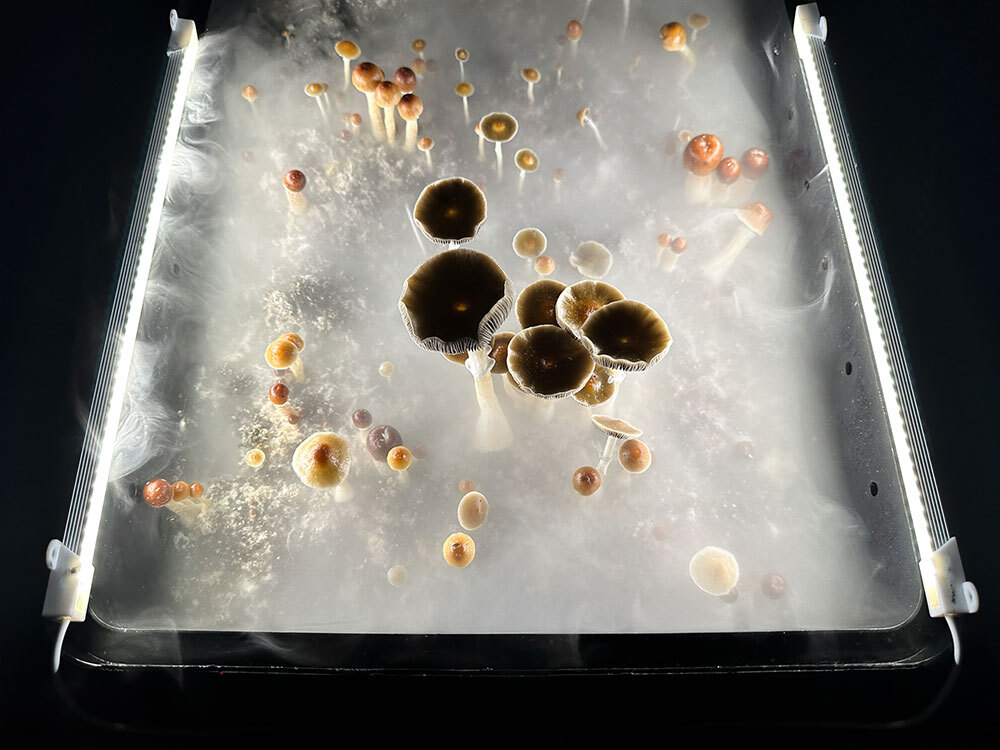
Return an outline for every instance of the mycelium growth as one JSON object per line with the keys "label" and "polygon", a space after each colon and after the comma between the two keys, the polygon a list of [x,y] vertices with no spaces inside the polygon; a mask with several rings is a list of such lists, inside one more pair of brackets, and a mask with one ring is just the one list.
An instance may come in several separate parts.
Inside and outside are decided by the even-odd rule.
{"label": "mycelium growth", "polygon": [[[677,11],[679,21],[698,10],[712,25],[687,41],[699,64],[663,51],[657,29],[670,18],[658,3],[632,3],[626,29],[619,3],[594,3],[585,17],[586,34],[571,45],[552,41],[584,14],[583,3],[369,2],[275,6],[217,2],[200,45],[152,264],[116,447],[107,510],[122,520],[113,556],[122,571],[141,571],[142,585],[121,590],[112,612],[97,612],[119,627],[368,633],[671,632],[857,627],[890,625],[897,610],[880,600],[874,572],[882,563],[856,510],[836,435],[825,367],[842,364],[839,337],[827,326],[825,295],[843,294],[849,276],[841,271],[829,287],[818,260],[834,251],[802,241],[801,178],[789,172],[788,153],[805,148],[813,201],[830,194],[818,146],[805,116],[771,106],[776,79],[800,86],[788,30],[753,32],[738,4],[711,0]],[[454,347],[478,347],[475,389],[468,371],[417,345],[445,332],[407,328],[398,307],[404,284],[421,264],[468,249],[448,247],[462,240],[505,274],[488,299],[472,293],[448,298],[453,305],[482,301],[478,322],[503,298],[508,308],[539,275],[512,251],[512,238],[524,227],[543,229],[554,266],[546,292],[601,282],[656,311],[674,339],[668,355],[592,410],[636,424],[655,459],[641,476],[624,471],[612,451],[598,492],[572,479],[578,469],[598,463],[607,437],[587,421],[591,410],[570,396],[553,400],[549,422],[517,409],[484,361],[494,333],[519,333],[517,315],[500,315],[483,331],[452,330]],[[745,203],[688,203],[681,154],[663,152],[670,133],[683,128],[717,135],[734,158],[758,147],[773,156]],[[455,47],[469,50],[472,121],[494,111],[515,117],[519,128],[503,159],[528,146],[545,167],[537,178],[501,181],[491,160],[478,161],[478,141],[454,91],[461,78]],[[345,59],[365,89],[409,65],[418,79],[420,137],[433,138],[434,154],[388,147],[384,114],[352,85],[343,93]],[[480,188],[489,206],[489,220],[433,243],[417,226],[413,207],[426,185],[459,175]],[[297,447],[317,432],[349,444],[351,500],[338,503],[336,489],[315,489],[299,480],[292,460]],[[214,505],[189,528],[142,500],[147,481],[198,477]],[[729,606],[699,589],[688,570],[693,556],[708,546],[731,551],[742,573],[740,599]],[[449,566],[470,560],[473,546],[458,536],[456,483],[469,477],[490,500],[489,520],[475,531],[475,561],[462,571]],[[405,486],[387,464],[391,444],[377,461],[365,446],[372,428],[390,425],[413,455]],[[308,341],[306,378],[268,365],[264,350],[287,330]],[[511,439],[496,452],[476,451],[477,421],[488,392],[506,418]],[[600,282],[587,281],[569,259],[587,241],[598,241],[614,255]],[[691,246],[669,275],[657,267],[655,237],[685,237]],[[293,169],[306,176],[307,211],[290,210],[282,178]],[[767,205],[772,219],[766,234],[753,233],[735,212],[756,201]],[[336,464],[341,443],[329,437],[304,458],[300,466]],[[331,82],[329,124],[302,90],[315,81]],[[543,88],[530,103],[520,73],[527,64],[541,71]],[[349,141],[337,138],[345,111],[369,120]],[[783,598],[766,597],[759,582],[767,575],[782,576]],[[290,388],[288,415],[268,398],[278,380]],[[600,387],[579,358],[582,381],[549,391]],[[732,240],[718,284],[705,273]],[[727,281],[739,290],[741,316],[718,288]],[[337,40],[349,40],[364,52],[355,59],[333,50]],[[386,571],[404,564],[406,585],[389,586]],[[548,296],[525,323],[548,323]],[[97,575],[97,601],[117,584]],[[395,365],[391,384],[377,370],[386,360]],[[267,457],[252,467],[242,460],[251,450]],[[155,505],[168,494],[159,483],[149,495]],[[274,30],[294,26],[291,45]],[[240,89],[253,82],[252,108]],[[556,359],[533,359],[539,373]],[[141,563],[155,549],[155,568]]]}

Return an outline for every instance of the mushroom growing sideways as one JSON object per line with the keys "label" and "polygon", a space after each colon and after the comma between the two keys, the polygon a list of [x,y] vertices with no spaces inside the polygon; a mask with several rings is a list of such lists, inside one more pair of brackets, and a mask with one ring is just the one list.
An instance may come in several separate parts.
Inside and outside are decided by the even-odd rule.
{"label": "mushroom growing sideways", "polygon": [[487,203],[482,191],[473,181],[460,177],[452,177],[433,182],[423,189],[414,207],[413,216],[423,233],[432,241],[454,248],[475,238],[486,219]]}
{"label": "mushroom growing sideways", "polygon": [[526,286],[517,297],[516,308],[516,315],[520,326],[524,329],[542,325],[558,325],[555,312],[556,303],[562,292],[566,289],[566,285],[556,280],[540,279]]}
{"label": "mushroom growing sideways", "polygon": [[487,140],[494,143],[497,162],[497,169],[498,179],[502,179],[502,143],[510,141],[516,135],[518,128],[517,120],[509,114],[495,112],[484,116],[480,121],[480,130],[483,137]]}
{"label": "mushroom growing sideways", "polygon": [[624,420],[605,415],[594,415],[590,418],[594,426],[606,436],[605,446],[603,450],[596,471],[603,477],[616,455],[618,446],[622,441],[637,438],[642,435],[642,431]]}
{"label": "mushroom growing sideways", "polygon": [[607,283],[594,281],[583,281],[568,287],[561,293],[556,303],[555,313],[558,324],[577,338],[581,336],[581,329],[591,315],[607,304],[625,299],[623,294],[615,287]]}
{"label": "mushroom growing sideways", "polygon": [[590,278],[599,279],[607,274],[613,263],[613,256],[606,246],[595,241],[585,241],[579,245],[575,251],[570,255],[570,263],[579,273]]}
{"label": "mushroom growing sideways", "polygon": [[475,446],[481,452],[501,451],[511,443],[512,435],[493,388],[491,372],[494,363],[489,354],[492,338],[513,307],[513,287],[501,268],[487,255],[470,249],[456,249],[437,254],[420,265],[404,282],[399,308],[406,329],[417,345],[428,350],[451,354],[469,352],[466,367],[474,377],[480,413],[475,432]]}
{"label": "mushroom growing sideways", "polygon": [[764,203],[754,202],[735,212],[740,223],[731,239],[721,253],[706,266],[706,272],[710,278],[717,282],[721,281],[725,276],[742,251],[753,238],[763,235],[771,224],[773,218],[770,210]]}
{"label": "mushroom growing sideways", "polygon": [[296,474],[305,485],[317,489],[337,488],[336,497],[338,501],[349,499],[350,491],[346,481],[350,469],[351,461],[350,450],[347,440],[332,432],[317,432],[305,439],[296,449],[293,455],[292,466]]}
{"label": "mushroom growing sideways", "polygon": [[590,115],[590,106],[579,109],[576,115],[576,119],[581,127],[586,126],[590,128],[594,134],[602,150],[606,150],[607,147],[596,125]]}
{"label": "mushroom growing sideways", "polygon": [[665,323],[653,309],[640,302],[632,300],[623,300],[605,305],[590,316],[580,330],[582,342],[591,353],[597,363],[621,374],[649,369],[663,358],[669,350],[672,340]]}

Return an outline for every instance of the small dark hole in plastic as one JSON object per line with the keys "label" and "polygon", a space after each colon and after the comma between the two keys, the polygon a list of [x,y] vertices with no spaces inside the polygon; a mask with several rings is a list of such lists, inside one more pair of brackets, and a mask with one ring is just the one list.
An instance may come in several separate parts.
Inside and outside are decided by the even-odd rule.
{"label": "small dark hole in plastic", "polygon": [[810,189],[810,182],[811,181],[807,180],[805,181],[804,182],[804,186],[807,191]]}
{"label": "small dark hole in plastic", "polygon": [[824,256],[821,261],[821,267],[823,270],[827,270],[829,266],[829,261],[828,257]]}
{"label": "small dark hole in plastic", "polygon": [[179,275],[180,271],[180,267],[178,263],[174,263],[172,267],[172,270],[175,276]]}
{"label": "small dark hole in plastic", "polygon": [[853,368],[852,364],[849,360],[845,365],[845,374],[847,375],[851,375]]}
{"label": "small dark hole in plastic", "polygon": [[873,497],[877,496],[878,492],[878,487],[877,482],[871,482],[869,487],[870,493]]}
{"label": "small dark hole in plastic", "polygon": [[129,491],[130,497],[135,498],[138,493],[138,487],[136,483],[129,483]]}
{"label": "small dark hole in plastic", "polygon": [[793,108],[789,108],[787,112],[787,118],[790,122],[793,119],[794,115],[794,110]]}

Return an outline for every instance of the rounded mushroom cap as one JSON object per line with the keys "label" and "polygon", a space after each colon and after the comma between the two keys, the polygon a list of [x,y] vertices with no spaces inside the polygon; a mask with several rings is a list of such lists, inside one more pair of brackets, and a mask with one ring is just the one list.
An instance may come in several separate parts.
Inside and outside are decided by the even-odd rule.
{"label": "rounded mushroom cap", "polygon": [[418,141],[417,146],[418,150],[425,152],[432,150],[434,143],[433,139],[429,137],[423,137]]}
{"label": "rounded mushroom cap", "polygon": [[575,401],[585,406],[592,407],[605,403],[611,399],[617,391],[618,383],[612,380],[613,370],[596,364],[594,370],[584,387],[572,395]]}
{"label": "rounded mushroom cap", "polygon": [[395,106],[400,100],[402,96],[402,92],[397,84],[392,81],[381,81],[374,90],[374,96],[375,102],[379,107],[387,109]]}
{"label": "rounded mushroom cap", "polygon": [[772,215],[770,209],[764,204],[760,202],[754,202],[737,211],[740,221],[752,231],[759,236],[765,233],[771,224],[772,220]]}
{"label": "rounded mushroom cap", "polygon": [[769,156],[767,152],[760,148],[754,147],[746,151],[742,157],[742,164],[745,175],[748,179],[755,180],[760,179],[767,170],[769,165]]}
{"label": "rounded mushroom cap", "polygon": [[666,325],[657,313],[645,304],[632,300],[624,300],[606,305],[589,317],[581,329],[581,341],[590,351],[597,363],[614,370],[623,371],[642,371],[651,367],[666,355],[672,341]]}
{"label": "rounded mushroom cap", "polygon": [[695,12],[695,13],[690,14],[687,20],[689,26],[696,30],[702,30],[708,27],[710,23],[710,21],[708,17],[700,13]]}
{"label": "rounded mushroom cap", "polygon": [[258,96],[258,92],[256,88],[252,85],[247,84],[241,89],[241,94],[246,100],[251,102],[255,101]]}
{"label": "rounded mushroom cap", "polygon": [[374,92],[376,88],[384,79],[383,71],[376,65],[370,62],[362,62],[353,68],[352,77],[352,82],[356,89],[364,93],[370,93]]}
{"label": "rounded mushroom cap", "polygon": [[484,348],[490,345],[493,335],[509,314],[513,303],[513,286],[502,270],[489,256],[471,249],[456,249],[437,254],[420,265],[404,283],[399,306],[404,323],[411,337],[421,348],[448,353],[455,353]]}
{"label": "rounded mushroom cap", "polygon": [[319,82],[311,82],[305,86],[305,93],[309,96],[315,98],[323,95],[328,90],[329,86],[327,83]]}
{"label": "rounded mushroom cap", "polygon": [[244,459],[246,464],[252,467],[258,467],[262,465],[266,459],[265,453],[261,449],[254,448],[247,452]]}
{"label": "rounded mushroom cap", "polygon": [[583,496],[589,496],[593,494],[600,488],[602,481],[601,475],[594,467],[588,466],[583,466],[576,470],[572,478],[572,485],[574,490],[579,494]]}
{"label": "rounded mushroom cap", "polygon": [[525,82],[534,84],[538,82],[541,76],[539,71],[534,68],[528,67],[521,70],[521,77]]}
{"label": "rounded mushroom cap", "polygon": [[190,489],[191,497],[195,499],[200,499],[203,495],[205,490],[204,485],[198,482],[195,482],[190,485]]}
{"label": "rounded mushroom cap", "polygon": [[173,498],[173,486],[167,481],[161,478],[157,478],[147,483],[143,489],[143,497],[146,503],[153,507],[160,507],[170,502]]}
{"label": "rounded mushroom cap", "polygon": [[[503,375],[508,373],[507,365],[508,345],[515,334],[508,332],[499,332],[494,335],[491,341],[489,355],[494,360],[494,364],[490,372],[493,374]],[[444,353],[441,354],[448,360],[457,364],[464,364],[467,360],[468,356],[468,352],[454,353],[456,354]]]}
{"label": "rounded mushroom cap", "polygon": [[524,148],[515,153],[515,165],[521,170],[528,173],[533,172],[539,167],[539,160],[536,154],[530,149]]}
{"label": "rounded mushroom cap", "polygon": [[480,129],[483,136],[486,140],[493,142],[506,142],[512,139],[516,135],[518,127],[517,120],[511,115],[504,113],[491,113],[480,119]]}
{"label": "rounded mushroom cap", "polygon": [[673,239],[669,233],[662,233],[657,236],[657,245],[661,248],[665,249],[669,247]]}
{"label": "rounded mushroom cap", "polygon": [[397,69],[394,74],[393,79],[403,93],[408,94],[415,90],[418,82],[415,72],[411,68],[403,66]]}
{"label": "rounded mushroom cap", "polygon": [[576,20],[571,20],[566,27],[566,37],[572,41],[577,41],[582,37],[583,29],[582,24]]}
{"label": "rounded mushroom cap", "polygon": [[582,281],[567,287],[560,295],[557,301],[555,311],[558,324],[578,338],[581,336],[581,329],[591,315],[607,304],[624,300],[624,295],[615,287],[607,283],[594,281]]}
{"label": "rounded mushroom cap", "polygon": [[408,469],[412,462],[412,454],[410,450],[404,446],[397,446],[390,449],[387,455],[386,461],[389,468],[395,471],[404,471]]}
{"label": "rounded mushroom cap", "polygon": [[717,596],[723,596],[730,593],[738,583],[739,577],[739,566],[734,554],[722,548],[711,546],[707,546],[696,552],[689,562],[689,574],[698,587],[707,593]]}
{"label": "rounded mushroom cap", "polygon": [[618,453],[618,459],[621,466],[627,471],[631,473],[643,473],[648,469],[651,463],[651,454],[646,444],[640,440],[634,438],[625,441],[620,447]]}
{"label": "rounded mushroom cap", "polygon": [[433,241],[445,244],[463,244],[475,238],[486,219],[487,207],[485,195],[475,183],[463,177],[453,177],[436,181],[426,186],[418,198],[413,211],[414,218],[426,236]]}
{"label": "rounded mushroom cap", "polygon": [[468,50],[460,47],[455,49],[455,55],[456,59],[462,62],[468,61],[470,54]]}
{"label": "rounded mushroom cap", "polygon": [[354,113],[350,115],[349,120],[352,126],[359,127],[362,123],[362,117],[360,113]]}
{"label": "rounded mushroom cap", "polygon": [[301,335],[294,333],[286,333],[279,337],[279,338],[287,340],[293,344],[299,352],[304,351],[305,343]]}
{"label": "rounded mushroom cap", "polygon": [[349,473],[351,459],[348,442],[337,434],[330,432],[318,432],[305,439],[296,449],[293,455],[292,464],[294,471],[303,483],[310,487],[319,489],[335,487],[343,482]]}
{"label": "rounded mushroom cap", "polygon": [[421,38],[417,38],[411,43],[411,47],[412,51],[417,52],[423,52],[426,48],[426,41]]}
{"label": "rounded mushroom cap", "polygon": [[660,34],[663,48],[668,51],[673,52],[680,51],[686,44],[686,32],[683,26],[678,22],[670,22],[660,27]]}
{"label": "rounded mushroom cap", "polygon": [[702,134],[693,137],[686,146],[683,155],[683,166],[690,172],[698,176],[704,176],[709,174],[716,168],[723,157],[723,146],[721,141],[717,136],[709,134]]}
{"label": "rounded mushroom cap", "polygon": [[576,118],[580,126],[585,126],[587,121],[589,118],[589,111],[590,107],[588,106],[579,110],[576,114]]}
{"label": "rounded mushroom cap", "polygon": [[457,568],[463,568],[472,562],[475,555],[475,544],[471,537],[463,533],[456,533],[449,536],[444,542],[442,551],[445,561],[450,565]]}
{"label": "rounded mushroom cap", "polygon": [[566,285],[556,280],[540,279],[526,286],[518,296],[516,303],[516,315],[521,328],[528,328],[541,325],[558,325],[555,312],[556,303]]}
{"label": "rounded mushroom cap", "polygon": [[555,262],[552,257],[545,255],[541,255],[534,259],[533,266],[536,272],[543,276],[547,276],[554,272],[555,268]]}
{"label": "rounded mushroom cap", "polygon": [[427,67],[426,61],[418,57],[414,59],[411,63],[410,67],[417,75],[421,75],[425,74]]}
{"label": "rounded mushroom cap", "polygon": [[360,47],[354,42],[347,40],[341,40],[336,43],[335,48],[336,53],[342,58],[351,61],[358,58],[361,53]]}
{"label": "rounded mushroom cap", "polygon": [[287,172],[283,178],[283,183],[286,189],[292,192],[301,192],[304,188],[307,181],[304,172],[294,169]]}
{"label": "rounded mushroom cap", "polygon": [[590,278],[599,279],[606,275],[613,263],[612,253],[602,244],[595,241],[584,241],[570,256],[569,262],[579,273]]}
{"label": "rounded mushroom cap", "polygon": [[682,237],[678,237],[673,240],[670,247],[671,251],[678,255],[679,255],[685,252],[688,244],[686,239]]}
{"label": "rounded mushroom cap", "polygon": [[269,390],[269,398],[270,402],[276,405],[284,405],[288,400],[290,391],[287,385],[283,383],[277,382],[272,385]]}
{"label": "rounded mushroom cap", "polygon": [[721,160],[715,172],[718,181],[724,185],[730,185],[736,182],[740,177],[742,170],[740,161],[733,157],[727,157]]}
{"label": "rounded mushroom cap", "polygon": [[265,359],[268,365],[275,369],[283,369],[292,366],[298,357],[298,350],[293,343],[285,339],[278,339],[270,343],[265,352]]}
{"label": "rounded mushroom cap", "polygon": [[352,414],[352,422],[355,427],[361,429],[366,429],[371,425],[372,419],[371,413],[364,408],[355,410]]}
{"label": "rounded mushroom cap", "polygon": [[373,460],[380,462],[386,462],[390,449],[402,445],[403,441],[399,432],[393,426],[383,424],[370,429],[366,435],[366,447]]}
{"label": "rounded mushroom cap", "polygon": [[488,512],[488,502],[484,495],[475,491],[469,491],[462,498],[458,506],[458,520],[463,529],[470,530],[474,530],[478,528],[485,522]]}
{"label": "rounded mushroom cap", "polygon": [[172,487],[174,500],[182,500],[187,499],[190,495],[190,487],[187,482],[180,480],[173,483]]}
{"label": "rounded mushroom cap", "polygon": [[554,325],[539,325],[523,330],[514,336],[509,345],[507,364],[511,376],[523,390],[541,398],[559,398],[574,394],[586,384],[595,367],[594,362],[586,348],[562,328]]}
{"label": "rounded mushroom cap", "polygon": [[512,246],[515,253],[519,257],[526,259],[534,258],[544,253],[547,245],[547,239],[544,233],[540,229],[529,227],[519,230],[515,235],[512,242]]}
{"label": "rounded mushroom cap", "polygon": [[464,81],[456,85],[455,92],[459,97],[465,98],[474,94],[475,89],[472,83]]}
{"label": "rounded mushroom cap", "polygon": [[601,432],[619,439],[626,439],[637,438],[642,435],[642,430],[621,419],[605,415],[592,415],[591,421]]}
{"label": "rounded mushroom cap", "polygon": [[418,95],[407,93],[401,97],[398,106],[398,110],[401,117],[406,121],[417,121],[423,112],[423,103]]}

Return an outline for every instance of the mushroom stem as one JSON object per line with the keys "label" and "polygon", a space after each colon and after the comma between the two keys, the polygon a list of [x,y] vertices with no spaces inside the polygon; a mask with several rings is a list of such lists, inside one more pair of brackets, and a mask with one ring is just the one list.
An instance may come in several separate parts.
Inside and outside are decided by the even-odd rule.
{"label": "mushroom stem", "polygon": [[711,174],[702,176],[696,175],[689,172],[686,178],[684,188],[684,194],[689,203],[700,204],[708,203],[711,199],[712,183],[712,179]]}
{"label": "mushroom stem", "polygon": [[577,52],[577,47],[579,40],[577,39],[570,39],[571,55],[571,59],[575,59]]}
{"label": "mushroom stem", "polygon": [[418,124],[416,120],[407,120],[406,125],[405,145],[404,147],[406,151],[411,152],[415,150],[418,137]]}
{"label": "mushroom stem", "polygon": [[293,213],[300,214],[304,212],[308,206],[308,202],[302,192],[296,192],[286,189],[286,195],[290,209]]}
{"label": "mushroom stem", "polygon": [[519,194],[523,192],[523,188],[525,177],[526,172],[523,170],[520,171],[518,186],[518,192]]}
{"label": "mushroom stem", "polygon": [[[412,213],[412,209],[408,206],[404,205],[407,216],[417,240],[420,248],[424,256],[426,256],[427,252],[424,246],[423,239]],[[430,168],[430,152],[427,150],[428,165]]]}
{"label": "mushroom stem", "polygon": [[672,271],[676,264],[677,263],[678,255],[668,248],[669,249],[661,249],[660,251],[662,258],[661,268],[666,271]]}
{"label": "mushroom stem", "polygon": [[629,20],[630,12],[630,0],[623,0],[623,34],[625,34],[627,30]]}
{"label": "mushroom stem", "polygon": [[460,81],[463,82],[465,81],[465,77],[464,60],[459,59],[460,69]]}
{"label": "mushroom stem", "polygon": [[497,166],[497,170],[498,180],[502,180],[503,172],[502,165],[503,167],[502,158],[502,145],[500,141],[495,141],[495,151]]}
{"label": "mushroom stem", "polygon": [[386,135],[386,138],[390,146],[394,146],[396,134],[395,115],[395,106],[389,106],[384,109],[384,123]]}
{"label": "mushroom stem", "polygon": [[374,137],[378,140],[385,140],[386,137],[382,123],[382,119],[379,114],[378,107],[375,101],[373,92],[364,92],[368,105],[369,119]]}
{"label": "mushroom stem", "polygon": [[425,151],[427,166],[428,170],[432,170],[433,166],[432,162],[432,158],[430,150]]}
{"label": "mushroom stem", "polygon": [[607,147],[596,125],[593,120],[588,117],[585,118],[585,123],[594,133],[599,145],[602,150],[606,150]]}
{"label": "mushroom stem", "polygon": [[347,57],[343,58],[344,70],[344,82],[343,91],[347,91],[350,85],[351,77],[351,61]]}
{"label": "mushroom stem", "polygon": [[593,0],[585,0],[585,7],[581,19],[582,22],[586,22],[589,12],[590,7]]}
{"label": "mushroom stem", "polygon": [[297,380],[304,380],[304,365],[301,356],[297,356],[293,363],[290,365],[289,369]]}
{"label": "mushroom stem", "polygon": [[513,437],[494,390],[491,371],[494,361],[489,356],[489,348],[469,351],[466,366],[475,378],[476,395],[480,410],[479,418],[476,425],[475,444],[476,449],[481,452],[496,452],[504,449],[511,444]]}
{"label": "mushroom stem", "polygon": [[603,477],[611,463],[614,459],[616,455],[618,444],[623,440],[613,435],[608,435],[600,460],[596,469],[599,474]]}
{"label": "mushroom stem", "polygon": [[465,121],[467,125],[471,123],[468,102],[468,97],[462,97],[463,101],[463,107],[464,111]]}
{"label": "mushroom stem", "polygon": [[533,89],[534,83],[530,81],[527,82],[528,88],[528,96],[529,102],[534,102]]}
{"label": "mushroom stem", "polygon": [[485,152],[484,147],[485,139],[480,130],[478,134],[479,143],[478,141],[478,159],[482,162],[485,158]]}
{"label": "mushroom stem", "polygon": [[354,494],[353,489],[350,485],[346,476],[335,489],[334,494],[334,500],[338,503],[348,502],[352,499]]}
{"label": "mushroom stem", "polygon": [[725,276],[747,244],[757,235],[749,228],[741,224],[727,245],[719,255],[706,265],[705,270],[709,277],[718,282]]}
{"label": "mushroom stem", "polygon": [[315,99],[321,113],[322,118],[324,123],[328,123],[328,116],[321,97],[316,97]]}
{"label": "mushroom stem", "polygon": [[395,471],[399,484],[405,485],[409,483],[408,470]]}

